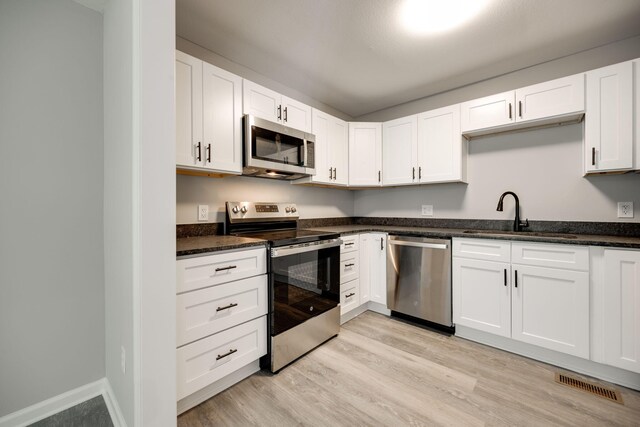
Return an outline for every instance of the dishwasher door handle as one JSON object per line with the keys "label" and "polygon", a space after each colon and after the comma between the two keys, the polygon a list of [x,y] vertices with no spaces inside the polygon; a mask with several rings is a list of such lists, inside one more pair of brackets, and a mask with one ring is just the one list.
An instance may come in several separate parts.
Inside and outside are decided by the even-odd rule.
{"label": "dishwasher door handle", "polygon": [[396,240],[392,240],[390,239],[386,242],[390,245],[409,246],[414,247],[434,249],[448,249],[449,245],[447,244],[442,244],[426,243],[406,241]]}

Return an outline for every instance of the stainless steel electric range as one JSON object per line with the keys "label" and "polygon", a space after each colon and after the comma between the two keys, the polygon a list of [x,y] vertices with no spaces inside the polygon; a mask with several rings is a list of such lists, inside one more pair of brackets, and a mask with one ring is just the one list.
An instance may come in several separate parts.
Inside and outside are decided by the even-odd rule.
{"label": "stainless steel electric range", "polygon": [[299,217],[296,204],[289,203],[226,202],[225,234],[259,238],[268,241],[269,310],[268,353],[261,361],[261,367],[276,372],[314,348],[338,334],[340,327],[340,277],[339,270],[341,241],[339,234],[297,229],[297,221]]}

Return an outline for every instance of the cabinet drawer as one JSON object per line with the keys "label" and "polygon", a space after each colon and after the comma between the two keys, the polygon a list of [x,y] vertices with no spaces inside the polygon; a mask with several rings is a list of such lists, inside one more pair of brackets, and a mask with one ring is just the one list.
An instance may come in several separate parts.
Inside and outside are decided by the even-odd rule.
{"label": "cabinet drawer", "polygon": [[341,254],[346,253],[357,251],[359,248],[359,235],[355,234],[357,235],[341,236],[343,242],[341,246]]}
{"label": "cabinet drawer", "polygon": [[511,259],[514,264],[530,265],[535,266],[558,268],[584,271],[588,271],[589,267],[589,249],[585,246],[574,246],[562,244],[547,244],[527,243],[513,242],[511,246],[512,250]]}
{"label": "cabinet drawer", "polygon": [[359,306],[359,280],[357,279],[341,285],[341,294],[340,298],[341,310],[341,315],[346,313]]}
{"label": "cabinet drawer", "polygon": [[504,241],[488,239],[479,239],[453,238],[453,256],[484,260],[504,262],[510,262],[510,251],[511,243]]}
{"label": "cabinet drawer", "polygon": [[359,257],[357,252],[341,255],[340,266],[340,283],[345,283],[355,279],[359,277]]}
{"label": "cabinet drawer", "polygon": [[177,346],[181,346],[190,342],[221,331],[258,317],[267,313],[267,275],[261,275],[178,295],[176,299]]}
{"label": "cabinet drawer", "polygon": [[248,322],[177,349],[177,400],[181,399],[220,379],[266,354],[266,315]]}
{"label": "cabinet drawer", "polygon": [[199,289],[266,273],[266,251],[265,247],[260,248],[205,256],[201,257],[183,259],[177,260],[177,293]]}

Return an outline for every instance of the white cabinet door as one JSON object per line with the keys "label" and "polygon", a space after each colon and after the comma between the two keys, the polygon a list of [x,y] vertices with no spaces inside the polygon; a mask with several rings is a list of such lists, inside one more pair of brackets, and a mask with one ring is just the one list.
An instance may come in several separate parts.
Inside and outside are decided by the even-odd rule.
{"label": "white cabinet door", "polygon": [[300,102],[282,95],[281,104],[281,110],[282,124],[309,133],[311,132],[312,122],[312,108]]}
{"label": "white cabinet door", "polygon": [[330,164],[333,169],[333,176],[332,183],[338,185],[345,186],[349,184],[349,143],[348,136],[349,134],[347,122],[332,116],[329,125],[329,154]]}
{"label": "white cabinet door", "polygon": [[203,122],[202,117],[202,73],[203,61],[176,50],[175,74],[176,98],[176,165],[193,167],[202,165]]}
{"label": "white cabinet door", "polygon": [[330,148],[331,116],[314,108],[312,111],[312,133],[315,135],[314,158],[316,174],[311,177],[311,182],[327,184],[332,184],[333,168],[330,161]]}
{"label": "white cabinet door", "polygon": [[278,122],[282,119],[281,100],[281,95],[276,92],[245,79],[243,81],[243,113],[248,114],[274,122]]}
{"label": "white cabinet door", "polygon": [[349,282],[341,284],[341,288],[340,303],[341,307],[340,312],[341,315],[345,314],[354,309],[358,307],[360,302],[359,291],[359,279],[354,279]]}
{"label": "white cabinet door", "polygon": [[570,76],[518,89],[515,93],[517,110],[516,121],[523,121],[540,119],[569,114],[584,111],[585,107],[585,78],[583,73],[578,75]]}
{"label": "white cabinet door", "polygon": [[359,249],[360,263],[360,285],[359,289],[360,297],[360,305],[367,303],[370,299],[370,291],[371,287],[370,283],[371,271],[371,254],[370,256],[371,249],[370,240],[374,237],[369,233],[364,233],[359,235],[359,243],[360,251]]}
{"label": "white cabinet door", "polygon": [[238,173],[242,172],[242,78],[207,63],[203,63],[202,101],[203,105],[203,134],[202,161],[205,168]]}
{"label": "white cabinet door", "polygon": [[507,337],[511,337],[511,306],[510,267],[510,263],[470,259],[454,257],[452,266],[453,288],[453,317],[455,325],[461,325]]}
{"label": "white cabinet door", "polygon": [[383,185],[398,185],[415,183],[418,179],[417,172],[417,115],[406,117],[385,122],[382,124],[383,132],[382,142],[383,152],[383,164],[382,168],[383,174]]}
{"label": "white cabinet door", "polygon": [[589,273],[585,272],[512,264],[513,284],[512,307],[512,338],[517,340],[580,357],[589,358]]}
{"label": "white cabinet door", "polygon": [[420,183],[459,181],[464,181],[466,177],[466,167],[467,141],[461,137],[460,116],[460,104],[452,106],[426,112],[418,115],[418,140],[417,144],[418,166],[418,177]]}
{"label": "white cabinet door", "polygon": [[584,143],[585,173],[594,172],[633,169],[633,126],[634,116],[633,93],[633,65],[630,61],[587,72],[586,110]]}
{"label": "white cabinet door", "polygon": [[515,113],[514,109],[515,95],[515,91],[510,91],[462,103],[461,106],[461,122],[462,132],[470,131],[500,126],[515,122]]}
{"label": "white cabinet door", "polygon": [[370,301],[384,305],[386,308],[387,302],[387,288],[386,281],[387,259],[386,253],[387,237],[385,233],[370,233],[370,239],[368,243],[369,251],[369,271]]}
{"label": "white cabinet door", "polygon": [[606,281],[606,288],[603,293],[604,305],[603,315],[604,321],[604,357],[607,364],[638,373],[640,373],[640,251],[611,249],[604,249],[604,277]]}
{"label": "white cabinet door", "polygon": [[382,164],[381,160],[382,148],[382,128],[381,123],[373,123],[355,122],[349,124],[349,186],[380,186],[382,181]]}

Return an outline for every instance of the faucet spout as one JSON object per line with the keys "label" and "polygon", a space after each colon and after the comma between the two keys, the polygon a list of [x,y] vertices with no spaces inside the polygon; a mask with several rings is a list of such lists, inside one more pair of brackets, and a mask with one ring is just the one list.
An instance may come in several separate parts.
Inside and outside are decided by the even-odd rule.
{"label": "faucet spout", "polygon": [[519,232],[525,227],[530,226],[527,218],[524,223],[520,221],[520,204],[518,196],[514,192],[510,191],[506,191],[500,196],[496,210],[499,211],[503,211],[503,200],[506,195],[512,195],[515,201],[515,217],[513,227],[513,231]]}

